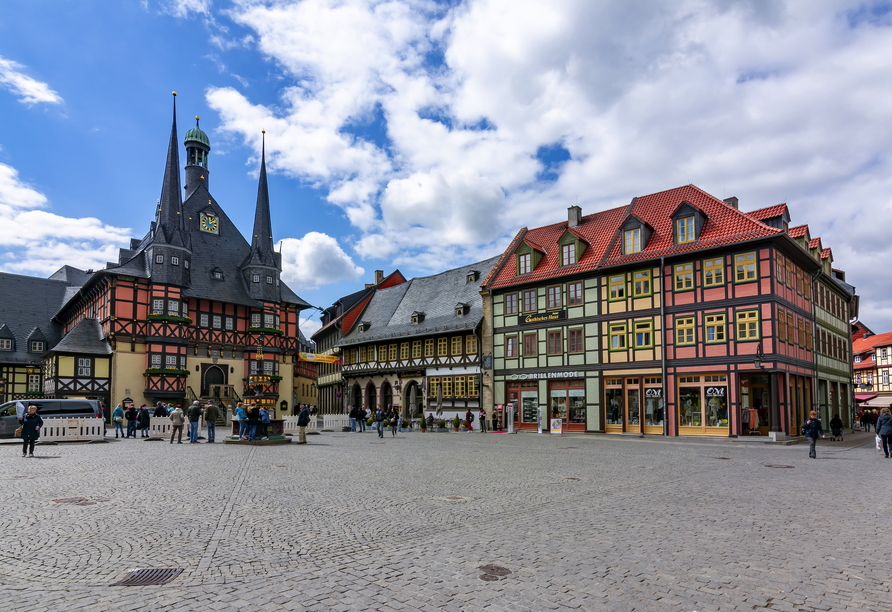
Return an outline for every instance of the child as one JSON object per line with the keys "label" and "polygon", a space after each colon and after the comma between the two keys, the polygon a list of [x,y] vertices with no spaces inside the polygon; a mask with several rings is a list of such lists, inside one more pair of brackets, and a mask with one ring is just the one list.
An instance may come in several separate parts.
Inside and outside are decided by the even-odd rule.
{"label": "child", "polygon": [[842,431],[843,423],[841,419],[838,414],[834,414],[829,423],[831,430],[831,441],[843,441]]}

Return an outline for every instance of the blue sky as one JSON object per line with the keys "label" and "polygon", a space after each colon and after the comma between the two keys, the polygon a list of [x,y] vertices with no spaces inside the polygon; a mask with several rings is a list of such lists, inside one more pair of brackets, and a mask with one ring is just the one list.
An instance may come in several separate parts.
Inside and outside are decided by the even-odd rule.
{"label": "blue sky", "polygon": [[286,260],[283,276],[302,298],[322,307],[372,280],[375,269],[399,269],[408,277],[429,274],[497,254],[522,225],[531,227],[566,219],[566,207],[578,203],[586,213],[628,203],[631,198],[693,182],[719,198],[738,196],[744,211],[787,201],[795,224],[808,223],[862,295],[862,319],[877,332],[892,330],[892,285],[876,273],[892,256],[887,228],[892,227],[892,133],[892,3],[867,1],[649,0],[604,3],[585,0],[339,1],[208,0],[78,1],[5,0],[0,12],[0,171],[0,270],[45,277],[64,264],[95,268],[116,257],[116,250],[147,231],[160,188],[175,89],[181,140],[198,115],[211,140],[210,190],[245,235],[252,227],[261,130],[266,130],[274,234]]}

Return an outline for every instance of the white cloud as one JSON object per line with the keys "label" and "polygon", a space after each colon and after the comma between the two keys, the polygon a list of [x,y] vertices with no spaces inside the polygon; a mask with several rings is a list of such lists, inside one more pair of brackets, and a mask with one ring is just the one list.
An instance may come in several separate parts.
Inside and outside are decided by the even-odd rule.
{"label": "white cloud", "polygon": [[[764,2],[760,0],[633,0],[609,3],[580,0],[467,0],[444,9],[440,3],[362,0],[308,0],[298,3],[238,0],[226,15],[253,32],[255,44],[283,74],[280,104],[264,106],[231,89],[210,89],[207,100],[220,113],[224,128],[259,148],[259,129],[267,128],[271,169],[328,190],[330,203],[340,207],[357,232],[356,248],[359,255],[390,257],[393,261],[438,262],[441,268],[503,241],[523,225],[532,226],[564,219],[566,207],[578,202],[586,212],[626,204],[633,197],[692,182],[721,198],[737,194],[745,211],[786,200],[796,223],[809,222],[813,235],[821,235],[864,298],[863,304],[892,301],[892,287],[857,283],[886,248],[881,229],[888,218],[892,100],[892,19],[858,0]],[[559,143],[571,156],[544,181],[537,151]],[[384,131],[377,140],[352,137],[351,128],[375,121]],[[886,327],[892,328],[892,314],[877,312]]]}
{"label": "white cloud", "polygon": [[20,101],[29,104],[42,103],[59,104],[63,102],[62,98],[45,83],[36,80],[20,71],[25,67],[16,62],[0,57],[0,85],[4,86],[14,94],[18,96]]}
{"label": "white cloud", "polygon": [[344,280],[355,281],[364,273],[364,269],[354,264],[350,258],[341,248],[333,237],[317,232],[310,232],[302,238],[284,238],[276,245],[282,254],[282,279],[298,292],[315,289],[319,286]]}
{"label": "white cloud", "polygon": [[209,15],[211,6],[211,0],[169,0],[163,5],[164,9],[172,15],[179,18],[187,18],[192,12],[201,15]]}
{"label": "white cloud", "polygon": [[69,218],[38,209],[46,207],[48,203],[45,196],[20,180],[15,169],[5,164],[0,164],[0,227],[4,228],[3,246],[0,250],[0,267],[3,271],[48,276],[65,264],[84,269],[98,269],[104,267],[106,262],[116,260],[119,245],[126,245],[130,230],[106,225],[96,218]]}
{"label": "white cloud", "polygon": [[322,327],[321,321],[307,318],[299,318],[299,328],[307,339],[310,340],[312,335]]}

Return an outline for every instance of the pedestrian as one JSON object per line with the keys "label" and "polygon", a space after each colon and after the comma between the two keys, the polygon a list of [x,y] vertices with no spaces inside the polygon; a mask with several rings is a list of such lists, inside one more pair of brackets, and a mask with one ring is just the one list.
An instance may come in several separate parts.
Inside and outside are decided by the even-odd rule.
{"label": "pedestrian", "polygon": [[831,430],[831,440],[843,441],[842,431],[843,427],[843,422],[839,415],[840,414],[834,414],[829,423]]}
{"label": "pedestrian", "polygon": [[391,414],[390,424],[391,428],[392,437],[396,437],[398,431],[402,417],[402,413],[392,408],[390,415]]}
{"label": "pedestrian", "polygon": [[147,407],[144,403],[138,411],[138,417],[139,427],[141,431],[141,437],[148,438],[149,436],[150,420],[151,416]]}
{"label": "pedestrian", "polygon": [[473,432],[472,424],[475,417],[473,413],[469,407],[465,415],[465,419],[467,426],[468,432]]}
{"label": "pedestrian", "polygon": [[361,407],[357,407],[357,431],[360,433],[365,432],[367,428],[367,419],[366,410],[360,406]]}
{"label": "pedestrian", "polygon": [[478,414],[479,418],[480,432],[485,434],[487,431],[487,427],[486,418],[487,414],[484,408],[480,407]]}
{"label": "pedestrian", "polygon": [[240,440],[247,440],[248,422],[247,412],[242,402],[237,402],[236,415],[238,421],[239,427],[238,435]]}
{"label": "pedestrian", "polygon": [[258,407],[254,404],[250,404],[247,409],[248,427],[248,431],[247,435],[248,439],[253,440],[255,439],[260,419]]}
{"label": "pedestrian", "polygon": [[168,413],[167,409],[162,402],[158,402],[155,408],[153,416],[156,417],[167,417]]}
{"label": "pedestrian", "polygon": [[172,426],[170,443],[173,445],[174,437],[177,437],[177,443],[181,445],[182,441],[183,426],[185,421],[185,416],[180,406],[179,404],[169,416],[172,423]]}
{"label": "pedestrian", "polygon": [[190,443],[198,443],[198,437],[200,422],[202,411],[198,400],[195,400],[189,407],[186,413],[189,420],[189,439]]}
{"label": "pedestrian", "polygon": [[135,407],[131,404],[126,411],[125,415],[127,420],[127,438],[131,437],[136,438],[136,434],[138,422],[138,412]]}
{"label": "pedestrian", "polygon": [[883,407],[877,421],[876,426],[878,435],[881,437],[883,450],[886,457],[890,457],[890,451],[892,451],[892,414],[888,407]]}
{"label": "pedestrian", "polygon": [[308,406],[304,405],[297,419],[298,433],[299,440],[298,440],[297,444],[306,444],[306,428],[310,420],[310,411]]}
{"label": "pedestrian", "polygon": [[262,406],[259,411],[260,425],[260,436],[262,440],[268,440],[268,428],[270,421],[270,416],[268,411],[266,407]]}
{"label": "pedestrian", "polygon": [[37,413],[37,407],[34,405],[29,405],[27,411],[20,420],[21,424],[21,435],[23,443],[22,452],[22,456],[34,457],[34,446],[40,435],[40,429],[43,424],[43,420]]}
{"label": "pedestrian", "polygon": [[356,406],[351,406],[350,410],[348,414],[350,422],[350,428],[351,432],[357,432],[357,423],[358,411]]}
{"label": "pedestrian", "polygon": [[862,430],[863,432],[864,428],[865,422],[864,418],[865,410],[860,410],[857,415],[857,419]]}
{"label": "pedestrian", "polygon": [[378,433],[379,438],[383,438],[383,423],[386,417],[385,411],[378,404],[375,414],[375,419],[376,429]]}
{"label": "pedestrian", "polygon": [[801,431],[802,435],[806,436],[810,441],[809,458],[816,458],[816,452],[815,448],[817,439],[825,437],[821,422],[815,411],[810,411],[809,417],[801,427]]}
{"label": "pedestrian", "polygon": [[208,401],[204,410],[204,416],[207,427],[207,443],[215,443],[215,432],[216,422],[221,416],[219,408],[212,401]]}
{"label": "pedestrian", "polygon": [[310,411],[310,415],[312,416],[316,416],[316,407],[315,405],[311,405]]}
{"label": "pedestrian", "polygon": [[113,421],[115,426],[115,436],[117,439],[119,430],[121,438],[124,438],[125,436],[123,424],[125,413],[123,408],[121,404],[118,404],[113,411],[112,416]]}

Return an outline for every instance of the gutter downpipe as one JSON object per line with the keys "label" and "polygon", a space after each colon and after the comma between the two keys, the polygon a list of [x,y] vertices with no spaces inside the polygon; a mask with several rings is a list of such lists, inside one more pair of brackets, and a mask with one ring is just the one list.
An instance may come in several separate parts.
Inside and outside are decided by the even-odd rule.
{"label": "gutter downpipe", "polygon": [[660,261],[660,272],[659,276],[660,288],[660,299],[661,331],[662,335],[661,362],[662,386],[662,398],[664,422],[664,438],[669,435],[667,400],[667,388],[666,339],[665,300],[665,285],[664,281],[665,261],[665,256],[661,256]]}

